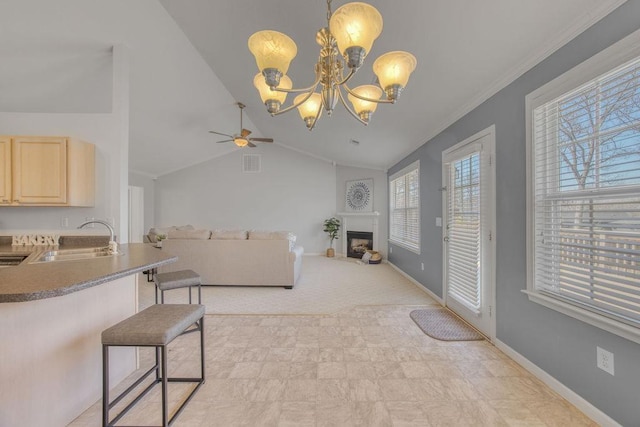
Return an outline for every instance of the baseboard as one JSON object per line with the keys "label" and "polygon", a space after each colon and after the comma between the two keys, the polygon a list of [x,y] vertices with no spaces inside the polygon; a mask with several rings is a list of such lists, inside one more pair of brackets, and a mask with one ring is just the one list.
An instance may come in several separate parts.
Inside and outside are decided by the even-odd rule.
{"label": "baseboard", "polygon": [[388,264],[406,278],[417,287],[439,303],[439,304],[444,306],[444,301],[438,296],[413,278],[391,262],[387,261]]}
{"label": "baseboard", "polygon": [[569,388],[542,369],[503,342],[496,338],[493,342],[496,347],[518,363],[533,375],[544,383],[553,390],[575,406],[581,411],[601,426],[614,427],[621,427],[621,425]]}

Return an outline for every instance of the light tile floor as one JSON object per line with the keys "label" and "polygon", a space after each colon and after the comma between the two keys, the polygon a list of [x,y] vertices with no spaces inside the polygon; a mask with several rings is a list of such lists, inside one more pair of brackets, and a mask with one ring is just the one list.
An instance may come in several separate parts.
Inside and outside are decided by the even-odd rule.
{"label": "light tile floor", "polygon": [[[425,335],[408,316],[410,312],[419,306],[362,306],[334,315],[298,316],[257,315],[250,316],[207,315],[205,319],[206,368],[207,380],[175,422],[175,426],[507,426],[592,426],[596,424],[488,342],[483,341],[451,342],[437,341]],[[198,372],[198,334],[192,333],[177,338],[169,348],[170,375],[196,376]],[[130,425],[160,425],[160,391],[157,385],[120,423]],[[100,425],[102,403],[98,402],[69,425],[75,427]],[[189,391],[191,385],[173,383],[168,387],[173,409]],[[150,366],[152,352],[141,348],[142,366]],[[122,390],[133,377],[117,387]]]}

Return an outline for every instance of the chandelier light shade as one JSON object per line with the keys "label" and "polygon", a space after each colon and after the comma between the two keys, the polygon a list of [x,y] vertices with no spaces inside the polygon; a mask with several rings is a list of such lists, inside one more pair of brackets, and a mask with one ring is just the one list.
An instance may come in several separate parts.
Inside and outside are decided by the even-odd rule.
{"label": "chandelier light shade", "polygon": [[[383,20],[381,15],[374,7],[362,2],[354,2],[345,4],[336,10],[332,15],[329,22],[329,28],[331,33],[335,39],[340,53],[351,60],[351,56],[355,56],[359,63],[355,68],[359,68],[367,53],[371,50],[373,43],[382,31],[383,25]],[[353,66],[348,62],[349,68],[353,68]]]}
{"label": "chandelier light shade", "polygon": [[[348,99],[352,104],[355,111],[362,120],[369,121],[370,116],[374,113],[378,105],[377,102],[368,101],[357,97],[351,94],[348,94]],[[382,95],[382,91],[378,86],[372,85],[362,85],[352,90],[352,92],[365,98],[379,100]]]}
{"label": "chandelier light shade", "polygon": [[280,76],[285,74],[288,70],[290,63],[297,54],[297,47],[294,41],[286,35],[277,31],[263,30],[255,33],[248,39],[248,45],[251,52],[254,56],[259,70],[263,73],[275,70],[280,74],[277,78],[277,82],[272,82],[269,86],[278,86]]}
{"label": "chandelier light shade", "polygon": [[314,125],[318,115],[322,110],[322,98],[320,94],[314,92],[305,100],[309,94],[304,93],[297,96],[294,101],[294,105],[298,105],[297,107],[301,117],[305,122],[307,127],[310,128]]}
{"label": "chandelier light shade", "polygon": [[[297,108],[308,129],[312,131],[324,109],[330,116],[338,100],[355,119],[366,125],[379,103],[395,103],[408,82],[409,76],[416,68],[417,60],[411,53],[399,51],[386,53],[378,58],[373,65],[374,72],[378,77],[381,87],[373,85],[364,85],[351,90],[347,84],[357,72],[383,28],[383,17],[374,7],[366,3],[354,2],[345,4],[332,13],[331,0],[327,0],[327,26],[316,33],[316,41],[321,47],[318,61],[315,66],[315,80],[309,87],[294,89],[291,79],[286,76],[290,63],[297,54],[297,47],[291,38],[277,31],[265,30],[254,33],[248,40],[248,48],[254,56],[260,73],[254,77],[254,85],[272,117]],[[298,93],[291,105],[282,109],[287,93]],[[345,98],[351,102],[353,109],[346,103]],[[387,98],[381,98],[384,89]]]}
{"label": "chandelier light shade", "polygon": [[386,91],[388,99],[397,99],[401,90],[407,85],[410,74],[415,70],[417,63],[416,57],[407,52],[399,51],[394,51],[382,55],[376,59],[373,65],[373,70],[377,77],[381,86]]}
{"label": "chandelier light shade", "polygon": [[[254,78],[254,84],[260,95],[262,102],[266,105],[269,112],[277,112],[282,104],[284,104],[288,92],[272,90],[271,87],[266,84],[262,73],[258,73]],[[287,75],[281,75],[279,87],[283,89],[292,89],[292,81]]]}

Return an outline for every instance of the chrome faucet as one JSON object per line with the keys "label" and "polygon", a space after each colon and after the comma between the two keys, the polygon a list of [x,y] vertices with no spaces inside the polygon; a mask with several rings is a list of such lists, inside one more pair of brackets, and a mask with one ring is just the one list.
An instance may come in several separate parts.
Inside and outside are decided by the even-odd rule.
{"label": "chrome faucet", "polygon": [[110,238],[108,246],[109,246],[109,253],[113,254],[117,253],[118,249],[118,245],[115,240],[115,232],[112,226],[107,221],[101,220],[90,220],[86,221],[76,228],[80,229],[84,228],[86,225],[94,223],[101,224],[107,227],[110,233]]}

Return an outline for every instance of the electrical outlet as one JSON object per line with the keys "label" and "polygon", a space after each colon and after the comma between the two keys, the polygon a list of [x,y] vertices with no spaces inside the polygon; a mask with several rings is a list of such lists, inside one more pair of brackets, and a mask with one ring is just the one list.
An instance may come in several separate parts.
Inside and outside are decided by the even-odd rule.
{"label": "electrical outlet", "polygon": [[393,252],[393,248],[391,247],[389,247],[389,252],[392,253]]}
{"label": "electrical outlet", "polygon": [[442,227],[442,218],[440,217],[436,217],[436,226],[438,227]]}
{"label": "electrical outlet", "polygon": [[602,348],[597,347],[597,367],[603,370],[613,376],[614,374],[614,354]]}
{"label": "electrical outlet", "polygon": [[61,218],[61,227],[64,228],[68,228],[69,224],[69,219],[68,217],[65,217]]}
{"label": "electrical outlet", "polygon": [[424,263],[421,263],[421,270],[424,271]]}

